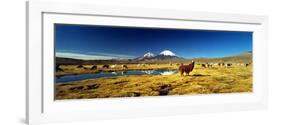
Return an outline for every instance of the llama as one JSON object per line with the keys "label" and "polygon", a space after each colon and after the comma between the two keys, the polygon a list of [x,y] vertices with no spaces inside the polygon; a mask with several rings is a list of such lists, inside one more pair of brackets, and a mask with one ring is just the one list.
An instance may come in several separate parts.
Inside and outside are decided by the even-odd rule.
{"label": "llama", "polygon": [[201,64],[202,67],[206,68],[206,64]]}
{"label": "llama", "polygon": [[56,71],[63,71],[63,69],[59,67],[61,66],[58,64],[56,66]]}
{"label": "llama", "polygon": [[247,67],[251,64],[251,63],[251,62],[244,65]]}
{"label": "llama", "polygon": [[218,63],[214,63],[213,65],[214,67],[218,66]]}
{"label": "llama", "polygon": [[210,68],[212,67],[212,64],[207,63],[207,67]]}
{"label": "llama", "polygon": [[95,65],[91,67],[91,70],[93,70],[97,69],[97,66]]}
{"label": "llama", "polygon": [[181,75],[182,76],[185,72],[188,76],[189,74],[193,69],[194,67],[194,63],[195,63],[192,59],[192,63],[188,65],[185,65],[181,64],[180,68],[179,66],[179,71]]}
{"label": "llama", "polygon": [[116,64],[112,65],[111,64],[110,68],[115,68],[116,66]]}
{"label": "llama", "polygon": [[221,67],[225,66],[225,63],[219,63],[218,65]]}
{"label": "llama", "polygon": [[77,68],[84,68],[84,66],[82,65],[78,65]]}
{"label": "llama", "polygon": [[123,68],[128,69],[128,66],[126,65],[122,65]]}
{"label": "llama", "polygon": [[228,67],[232,66],[232,64],[230,63],[225,66]]}
{"label": "llama", "polygon": [[108,70],[109,66],[110,65],[106,64],[102,66],[104,67],[102,68],[107,68]]}

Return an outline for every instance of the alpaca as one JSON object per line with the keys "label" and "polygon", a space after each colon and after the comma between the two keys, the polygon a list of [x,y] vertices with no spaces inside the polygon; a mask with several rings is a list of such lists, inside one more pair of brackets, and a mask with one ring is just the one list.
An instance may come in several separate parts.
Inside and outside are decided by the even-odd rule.
{"label": "alpaca", "polygon": [[189,74],[193,69],[194,67],[194,63],[195,63],[192,59],[192,63],[188,65],[185,65],[181,64],[180,68],[179,66],[179,71],[181,75],[182,76],[185,72],[188,76]]}

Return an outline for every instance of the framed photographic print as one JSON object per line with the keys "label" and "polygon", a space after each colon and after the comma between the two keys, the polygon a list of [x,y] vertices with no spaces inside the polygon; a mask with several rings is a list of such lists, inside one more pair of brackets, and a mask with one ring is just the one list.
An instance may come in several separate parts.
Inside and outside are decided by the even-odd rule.
{"label": "framed photographic print", "polygon": [[266,108],[267,104],[267,45],[266,41],[267,25],[267,17],[263,16],[201,12],[139,8],[77,4],[57,3],[27,2],[27,81],[27,123],[32,124],[55,122],[108,119],[174,115],[228,111],[249,110]]}

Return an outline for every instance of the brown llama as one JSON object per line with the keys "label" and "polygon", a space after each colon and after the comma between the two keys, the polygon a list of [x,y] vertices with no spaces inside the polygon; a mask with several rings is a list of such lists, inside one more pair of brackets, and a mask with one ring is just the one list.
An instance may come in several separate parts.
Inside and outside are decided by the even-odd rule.
{"label": "brown llama", "polygon": [[128,69],[128,66],[126,65],[122,65],[123,68]]}
{"label": "brown llama", "polygon": [[60,64],[56,64],[56,70],[57,72],[60,71],[64,71],[62,70],[64,69],[60,68]]}
{"label": "brown llama", "polygon": [[84,68],[84,66],[82,65],[78,65],[77,68]]}
{"label": "brown llama", "polygon": [[212,64],[207,64],[208,69],[209,68],[212,68]]}
{"label": "brown llama", "polygon": [[102,68],[107,68],[108,70],[109,66],[110,65],[106,64],[102,66],[104,67]]}
{"label": "brown llama", "polygon": [[247,67],[250,66],[251,62],[244,65]]}
{"label": "brown llama", "polygon": [[202,67],[207,68],[206,65],[207,64],[201,64]]}
{"label": "brown llama", "polygon": [[97,66],[95,65],[94,64],[91,68],[91,70],[93,70],[97,69]]}
{"label": "brown llama", "polygon": [[227,63],[227,67],[233,66],[232,65],[230,62],[228,65]]}
{"label": "brown llama", "polygon": [[194,63],[195,63],[192,59],[192,63],[188,65],[185,65],[181,64],[180,68],[179,66],[179,71],[181,75],[182,76],[185,72],[188,76],[189,74],[193,69],[194,67]]}

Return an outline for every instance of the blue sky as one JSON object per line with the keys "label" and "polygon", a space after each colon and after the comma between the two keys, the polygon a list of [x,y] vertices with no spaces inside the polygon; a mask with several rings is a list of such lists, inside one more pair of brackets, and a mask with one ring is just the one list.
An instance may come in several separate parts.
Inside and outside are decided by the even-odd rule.
{"label": "blue sky", "polygon": [[252,32],[243,32],[221,31],[199,30],[154,28],[132,27],[101,26],[89,25],[79,25],[59,24],[55,24],[55,48],[57,57],[61,57],[81,59],[89,60],[94,59],[126,59],[135,58],[143,55],[148,52],[158,54],[164,50],[169,50],[175,53],[177,56],[187,58],[198,58],[203,57],[210,58],[230,56],[239,54],[248,51],[252,51]]}

